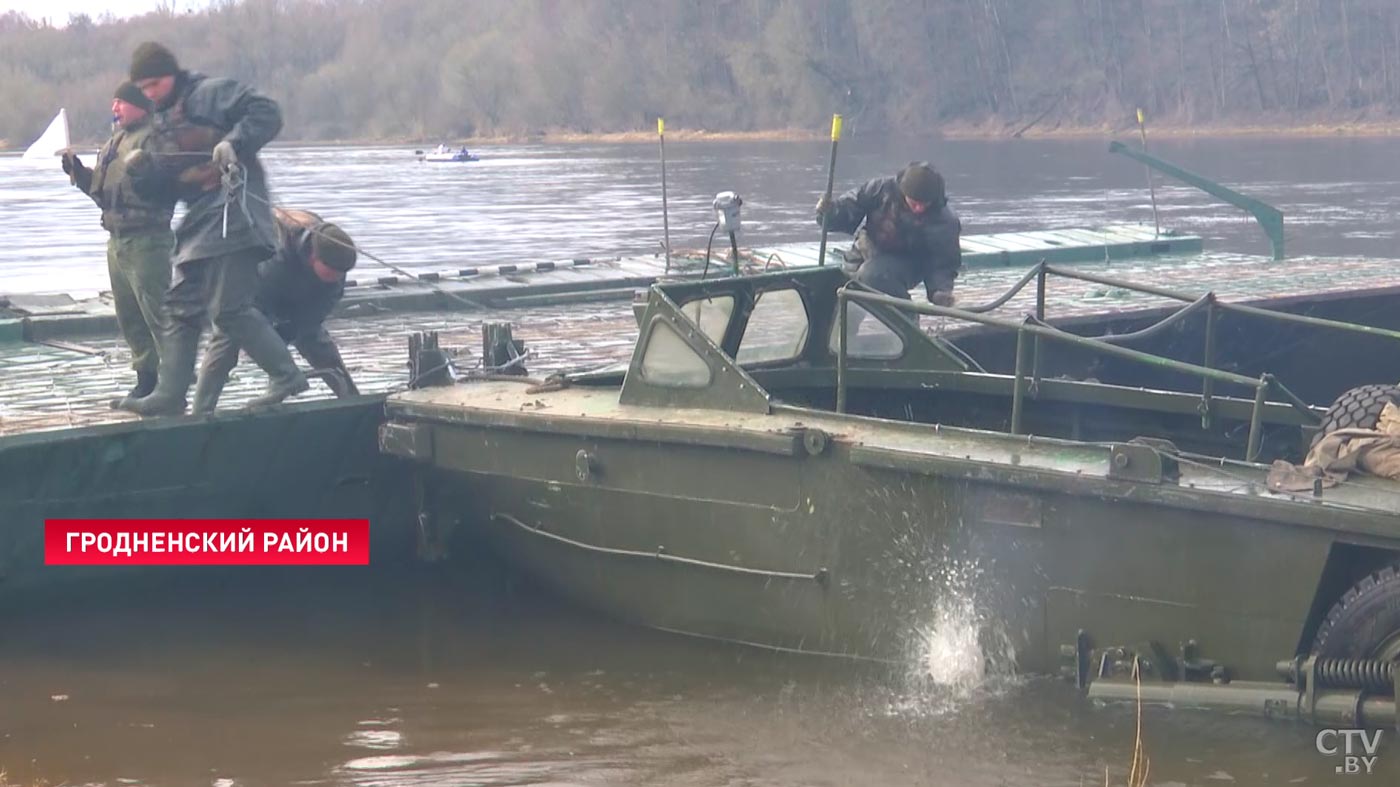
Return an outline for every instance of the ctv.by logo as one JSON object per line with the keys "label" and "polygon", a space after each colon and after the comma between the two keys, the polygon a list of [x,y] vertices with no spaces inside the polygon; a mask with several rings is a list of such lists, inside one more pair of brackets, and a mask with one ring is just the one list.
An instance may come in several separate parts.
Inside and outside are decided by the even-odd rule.
{"label": "ctv.by logo", "polygon": [[1323,729],[1317,733],[1315,744],[1318,752],[1329,757],[1342,756],[1342,763],[1336,766],[1334,770],[1338,774],[1370,774],[1378,758],[1377,754],[1381,740],[1382,730],[1371,731],[1358,729]]}

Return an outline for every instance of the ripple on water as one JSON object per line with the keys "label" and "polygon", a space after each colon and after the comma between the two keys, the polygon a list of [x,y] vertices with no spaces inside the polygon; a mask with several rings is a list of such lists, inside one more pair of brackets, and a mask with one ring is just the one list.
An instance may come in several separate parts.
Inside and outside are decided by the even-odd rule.
{"label": "ripple on water", "polygon": [[515,755],[503,752],[484,751],[480,752],[438,752],[409,755],[382,755],[354,759],[342,764],[337,773],[351,784],[378,787],[409,787],[419,785],[495,784],[534,784],[552,778],[564,770],[584,763],[572,758],[553,760],[541,757],[534,753]]}
{"label": "ripple on water", "polygon": [[373,729],[369,730],[358,730],[347,735],[344,742],[348,746],[376,750],[386,750],[399,748],[403,745],[404,739],[402,733],[392,730]]}

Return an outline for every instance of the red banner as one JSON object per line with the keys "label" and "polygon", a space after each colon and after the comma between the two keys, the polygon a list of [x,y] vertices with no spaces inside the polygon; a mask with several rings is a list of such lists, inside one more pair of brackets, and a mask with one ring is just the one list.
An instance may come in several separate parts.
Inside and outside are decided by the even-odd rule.
{"label": "red banner", "polygon": [[71,519],[45,521],[45,565],[367,565],[369,561],[369,521],[362,519],[266,519],[262,520],[126,519],[88,520]]}

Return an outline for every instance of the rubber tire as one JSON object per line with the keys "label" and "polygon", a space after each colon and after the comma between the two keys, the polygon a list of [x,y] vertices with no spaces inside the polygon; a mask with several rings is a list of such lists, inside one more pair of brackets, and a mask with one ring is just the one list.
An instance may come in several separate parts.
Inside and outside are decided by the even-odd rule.
{"label": "rubber tire", "polygon": [[1329,408],[1311,442],[1310,447],[1314,446],[1326,435],[1339,429],[1349,428],[1374,429],[1378,423],[1380,415],[1386,403],[1394,399],[1400,404],[1400,385],[1386,384],[1374,384],[1353,388],[1340,395]]}
{"label": "rubber tire", "polygon": [[1392,564],[1367,576],[1347,591],[1333,606],[1320,626],[1314,638],[1313,653],[1321,657],[1366,659],[1375,657],[1375,649],[1400,631],[1400,564]]}

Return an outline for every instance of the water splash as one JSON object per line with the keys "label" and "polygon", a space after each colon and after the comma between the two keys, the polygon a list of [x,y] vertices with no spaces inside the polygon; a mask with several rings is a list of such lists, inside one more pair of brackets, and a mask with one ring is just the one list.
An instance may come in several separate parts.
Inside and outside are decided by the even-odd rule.
{"label": "water splash", "polygon": [[964,597],[953,597],[940,606],[930,627],[919,635],[924,647],[920,667],[924,673],[934,684],[958,690],[972,689],[981,684],[987,673],[986,659],[980,643],[980,620],[972,600]]}
{"label": "water splash", "polygon": [[931,597],[927,615],[916,627],[904,681],[899,694],[890,704],[890,712],[896,715],[925,717],[954,713],[966,706],[1001,695],[1016,684],[1015,648],[1003,622],[990,615],[992,587],[982,567],[977,561],[951,558],[944,555],[929,578]]}

